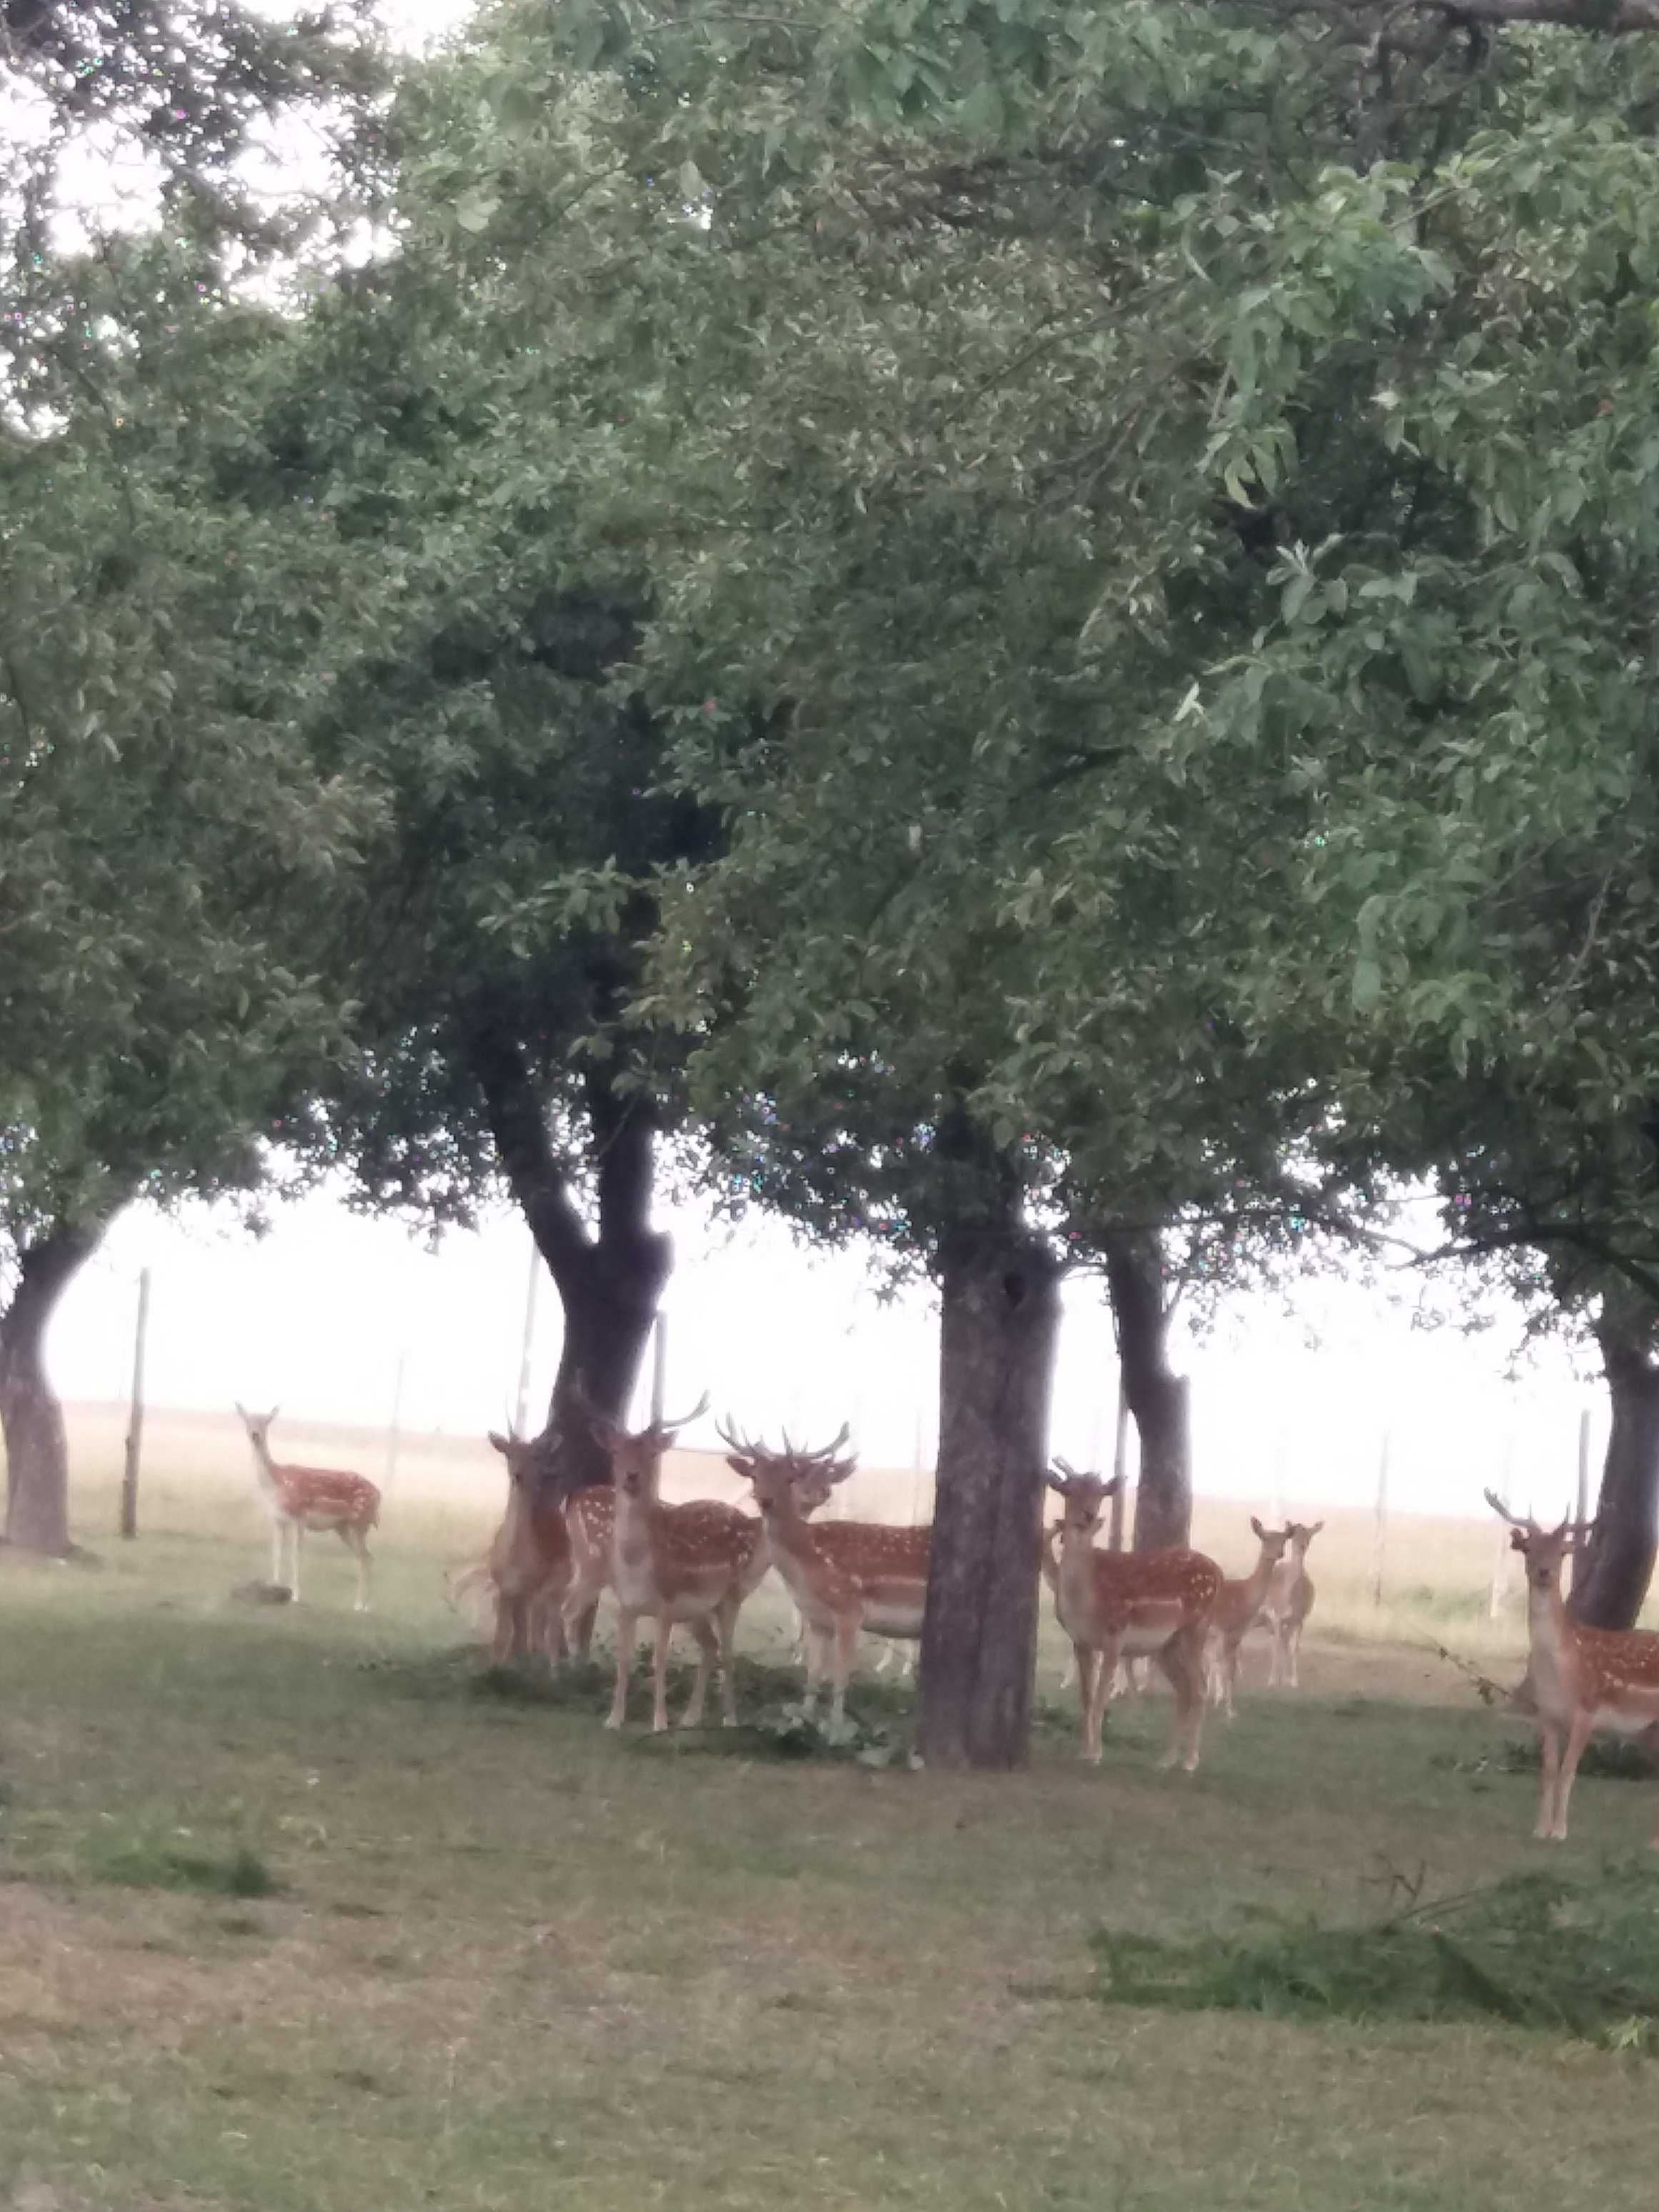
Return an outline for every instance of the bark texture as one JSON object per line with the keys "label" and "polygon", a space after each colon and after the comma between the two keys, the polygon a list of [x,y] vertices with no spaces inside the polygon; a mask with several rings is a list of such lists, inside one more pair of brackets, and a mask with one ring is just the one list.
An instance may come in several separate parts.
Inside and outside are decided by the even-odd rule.
{"label": "bark texture", "polygon": [[1188,1380],[1172,1370],[1168,1356],[1169,1322],[1160,1242],[1155,1232],[1112,1229],[1104,1233],[1103,1243],[1125,1393],[1138,1432],[1140,1455],[1132,1544],[1136,1552],[1186,1546],[1191,1534],[1192,1488]]}
{"label": "bark texture", "polygon": [[556,1441],[562,1481],[573,1487],[609,1480],[609,1465],[576,1401],[579,1392],[596,1409],[618,1421],[625,1417],[672,1263],[672,1241],[650,1225],[654,1176],[655,1131],[647,1102],[635,1096],[620,1097],[597,1075],[586,1085],[586,1103],[596,1160],[597,1222],[590,1230],[571,1194],[568,1177],[550,1142],[543,1105],[518,1047],[497,1036],[478,1036],[471,1042],[472,1062],[483,1089],[497,1154],[561,1300],[564,1322],[562,1347],[545,1433]]}
{"label": "bark texture", "polygon": [[1025,1230],[1012,1197],[1000,1221],[950,1239],[941,1251],[940,1426],[936,1506],[921,1656],[920,1752],[929,1766],[1012,1769],[1028,1759],[1040,1590],[1039,1553],[1050,1389],[1060,1313],[1058,1268],[1045,1243]]}
{"label": "bark texture", "polygon": [[1610,1309],[1596,1324],[1611,1404],[1611,1425],[1592,1540],[1574,1580],[1569,1610],[1588,1626],[1622,1631],[1633,1626],[1644,1601],[1659,1547],[1659,1372],[1651,1317]]}
{"label": "bark texture", "polygon": [[62,1407],[46,1372],[44,1354],[46,1329],[66,1288],[101,1240],[104,1224],[88,1225],[60,1222],[22,1249],[14,1294],[0,1319],[0,1435],[3,1435],[7,1467],[5,1537],[15,1546],[62,1557],[71,1550],[68,1516],[68,1450]]}

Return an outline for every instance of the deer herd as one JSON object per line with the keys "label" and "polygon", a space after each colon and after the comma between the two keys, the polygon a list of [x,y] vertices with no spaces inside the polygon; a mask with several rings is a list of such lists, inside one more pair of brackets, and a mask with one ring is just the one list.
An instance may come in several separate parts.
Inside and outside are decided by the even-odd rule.
{"label": "deer herd", "polygon": [[[728,1467],[750,1485],[757,1514],[710,1498],[670,1504],[659,1495],[663,1462],[678,1431],[708,1408],[706,1396],[690,1413],[631,1432],[586,1407],[581,1412],[610,1463],[611,1482],[572,1489],[563,1476],[557,1432],[533,1439],[490,1433],[508,1474],[507,1506],[487,1555],[451,1581],[452,1598],[478,1589],[495,1601],[494,1656],[586,1655],[601,1595],[612,1591],[617,1613],[615,1683],[606,1727],[624,1724],[639,1622],[654,1630],[653,1729],[667,1728],[666,1669],[672,1629],[684,1626],[698,1646],[698,1669],[681,1725],[702,1724],[711,1672],[720,1668],[722,1721],[735,1723],[732,1657],[737,1615],[770,1567],[775,1567],[800,1615],[809,1711],[829,1676],[832,1720],[840,1723],[860,1634],[915,1647],[921,1637],[932,1534],[930,1527],[812,1518],[855,1470],[846,1426],[825,1446],[772,1448],[722,1423]],[[1271,1637],[1270,1686],[1299,1686],[1299,1644],[1316,1595],[1306,1558],[1323,1522],[1268,1528],[1251,1518],[1258,1553],[1247,1575],[1228,1579],[1206,1555],[1184,1547],[1134,1553],[1099,1547],[1105,1504],[1121,1486],[1056,1461],[1044,1480],[1060,1499],[1061,1518],[1043,1532],[1040,1565],[1074,1657],[1082,1714],[1082,1757],[1099,1762],[1105,1703],[1138,1661],[1155,1663],[1175,1692],[1175,1723],[1164,1764],[1194,1770],[1206,1703],[1233,1717],[1244,1638],[1260,1623]],[[1572,1784],[1589,1735],[1603,1729],[1659,1742],[1659,1632],[1589,1628],[1571,1617],[1560,1585],[1564,1564],[1590,1531],[1566,1520],[1548,1531],[1487,1493],[1527,1565],[1530,1666],[1515,1702],[1536,1716],[1541,1783],[1534,1836],[1564,1839]],[[283,1583],[284,1541],[292,1547],[289,1594],[298,1601],[300,1540],[307,1530],[337,1533],[358,1563],[357,1608],[370,1603],[369,1534],[382,1503],[376,1486],[355,1474],[276,1462],[268,1439],[276,1413],[255,1416],[239,1406],[272,1528],[272,1583]]]}

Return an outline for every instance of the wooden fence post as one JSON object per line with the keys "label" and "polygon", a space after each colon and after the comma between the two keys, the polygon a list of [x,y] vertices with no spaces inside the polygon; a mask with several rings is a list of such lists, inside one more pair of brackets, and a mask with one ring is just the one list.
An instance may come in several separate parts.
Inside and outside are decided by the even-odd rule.
{"label": "wooden fence post", "polygon": [[1129,1409],[1125,1385],[1120,1373],[1116,1406],[1113,1471],[1116,1486],[1111,1494],[1108,1548],[1117,1553],[1124,1549]]}
{"label": "wooden fence post", "polygon": [[526,1296],[514,1419],[514,1433],[524,1435],[526,1423],[537,1297],[541,1257],[533,1237],[531,1240],[529,1270]]}
{"label": "wooden fence post", "polygon": [[[1581,1409],[1578,1428],[1575,1520],[1581,1526],[1589,1521],[1589,1455],[1591,1415],[1589,1408]],[[1571,1555],[1571,1573],[1569,1595],[1575,1591],[1581,1576],[1585,1571],[1589,1545],[1577,1543]]]}
{"label": "wooden fence post", "polygon": [[135,1337],[129,1426],[125,1440],[125,1462],[121,1494],[119,1534],[125,1539],[136,1538],[137,1531],[137,1496],[144,1406],[144,1362],[149,1318],[151,1273],[148,1267],[141,1269],[138,1279],[138,1298]]}
{"label": "wooden fence post", "polygon": [[1373,1557],[1372,1599],[1375,1607],[1382,1607],[1386,1553],[1386,1530],[1391,1434],[1385,1430],[1382,1436],[1378,1466]]}

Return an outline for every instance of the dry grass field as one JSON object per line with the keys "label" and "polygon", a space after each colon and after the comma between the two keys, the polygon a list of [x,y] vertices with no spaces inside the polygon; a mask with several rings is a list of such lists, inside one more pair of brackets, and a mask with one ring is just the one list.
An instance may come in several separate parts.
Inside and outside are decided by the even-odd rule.
{"label": "dry grass field", "polygon": [[[0,2203],[27,2212],[360,2212],[696,2208],[1116,2208],[1127,2212],[1635,2212],[1654,2202],[1659,2124],[1651,2058],[1501,2022],[1325,2021],[1101,2005],[1089,1942],[1096,1929],[1204,1936],[1302,1915],[1372,1917],[1400,1881],[1450,1893],[1540,1862],[1584,1873],[1638,1848],[1653,1824],[1655,1785],[1583,1779],[1569,1845],[1551,1854],[1528,1842],[1533,1784],[1494,1758],[1516,1727],[1485,1711],[1419,1639],[1437,1635],[1501,1674],[1519,1667],[1518,1590],[1496,1624],[1486,1618],[1493,1534],[1477,1523],[1393,1524],[1388,1604],[1371,1606],[1368,1522],[1334,1514],[1312,1556],[1320,1592],[1299,1696],[1266,1693],[1256,1656],[1236,1725],[1212,1724],[1195,1778],[1156,1769],[1169,1709],[1158,1697],[1115,1708],[1103,1767],[1082,1767],[1051,1631],[1033,1769],[1019,1778],[951,1778],[770,1754],[762,1735],[607,1735],[597,1674],[556,1692],[491,1678],[442,1594],[442,1570],[482,1547],[502,1485],[483,1444],[405,1440],[387,1495],[374,1614],[354,1617],[345,1552],[311,1539],[303,1607],[253,1610],[228,1595],[270,1558],[243,1443],[229,1420],[152,1419],[137,1544],[112,1537],[121,1419],[93,1408],[76,1414],[78,1529],[98,1565],[0,1563]],[[780,1697],[783,1607],[769,1599],[740,1629],[746,1723]],[[383,1474],[384,1440],[278,1427],[288,1455]],[[1250,1542],[1235,1510],[1200,1516],[1197,1539],[1242,1569]],[[902,1728],[903,1694],[864,1685],[854,1705]],[[708,1488],[708,1465],[679,1462],[677,1485]],[[885,1490],[907,1511],[909,1476]]]}

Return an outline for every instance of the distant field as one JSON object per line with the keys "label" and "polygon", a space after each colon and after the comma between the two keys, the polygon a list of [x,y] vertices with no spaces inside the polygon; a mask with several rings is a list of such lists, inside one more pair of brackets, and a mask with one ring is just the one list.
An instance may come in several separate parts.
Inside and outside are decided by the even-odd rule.
{"label": "distant field", "polygon": [[[1309,1559],[1317,1592],[1315,1626],[1321,1638],[1421,1645],[1425,1637],[1486,1656],[1525,1646],[1522,1585],[1498,1522],[1397,1514],[1388,1522],[1382,1607],[1373,1601],[1374,1525],[1370,1513],[1291,1498],[1284,1510],[1304,1520],[1327,1522]],[[386,1474],[387,1440],[383,1431],[314,1425],[283,1417],[272,1435],[280,1456],[357,1469],[386,1487],[380,1551],[388,1556],[407,1540],[422,1555],[449,1554],[458,1562],[483,1548],[498,1517],[505,1487],[501,1462],[483,1437],[403,1436],[390,1479]],[[147,1417],[141,1518],[145,1527],[246,1540],[251,1574],[270,1549],[245,1437],[234,1416],[156,1412]],[[126,1419],[124,1407],[88,1405],[70,1408],[77,1534],[95,1550],[115,1527]],[[832,1516],[925,1518],[931,1508],[931,1480],[909,1470],[860,1469],[828,1509]],[[1255,1554],[1248,1504],[1199,1499],[1192,1540],[1231,1573],[1244,1573]],[[747,1491],[717,1453],[671,1453],[665,1467],[665,1494],[744,1499]],[[1503,1574],[1503,1601],[1494,1620],[1488,1601],[1495,1567]],[[323,1561],[339,1547],[313,1541],[309,1551]]]}
{"label": "distant field", "polygon": [[[1498,1756],[1517,1734],[1408,1638],[1482,1590],[1494,1547],[1480,1527],[1396,1531],[1392,1546],[1416,1591],[1379,1620],[1364,1597],[1369,1535],[1359,1521],[1328,1531],[1332,1631],[1310,1637],[1303,1694],[1247,1694],[1237,1725],[1211,1724],[1195,1778],[1158,1772],[1164,1701],[1115,1707],[1102,1769],[1082,1767],[1050,1637],[1032,1770],[1018,1778],[953,1778],[771,1756],[759,1731],[666,1739],[603,1731],[604,1679],[491,1678],[441,1594],[441,1571],[488,1534],[501,1484],[481,1444],[406,1445],[387,1504],[375,1613],[354,1616],[345,1553],[313,1539],[303,1608],[250,1609],[228,1593],[267,1558],[244,1445],[228,1421],[155,1420],[137,1544],[112,1536],[120,1419],[78,1413],[79,1524],[97,1567],[0,1557],[0,2199],[9,2212],[632,2212],[653,2205],[734,2212],[1645,2212],[1654,2200],[1653,2061],[1494,2021],[1442,2027],[1097,2005],[1088,1938],[1097,1928],[1190,1938],[1321,1917],[1374,1919],[1407,1885],[1432,1898],[1540,1863],[1586,1873],[1646,1839],[1656,1786],[1585,1778],[1564,1850],[1528,1842],[1533,1784]],[[781,1710],[783,1608],[773,1601],[744,1620],[740,1692],[746,1723]],[[294,1430],[295,1452],[381,1472],[377,1439]],[[907,1696],[863,1683],[853,1709],[902,1733]],[[1246,1554],[1231,1514],[1200,1530],[1235,1565]],[[1456,1618],[1459,1644],[1487,1638],[1480,1620]],[[1498,1632],[1518,1657],[1514,1611]]]}

